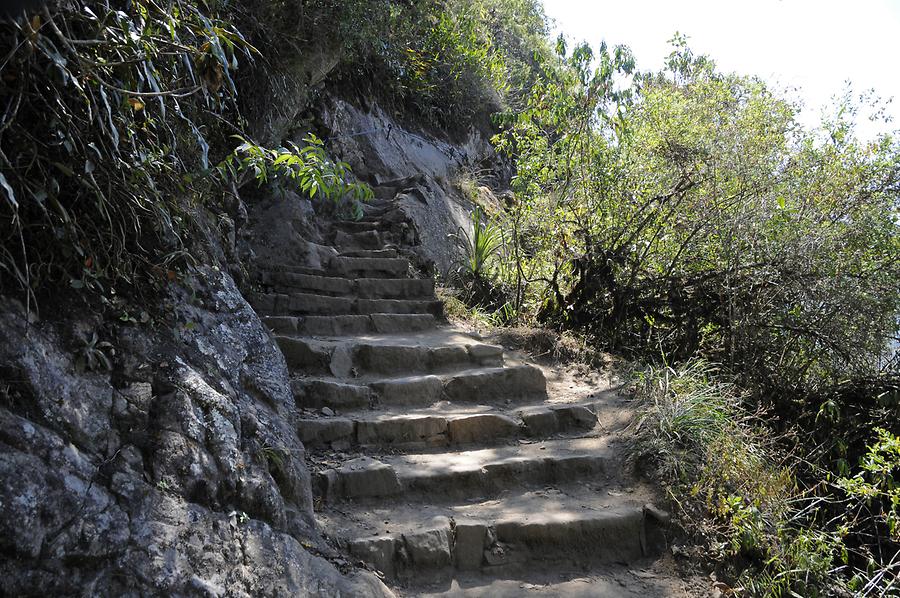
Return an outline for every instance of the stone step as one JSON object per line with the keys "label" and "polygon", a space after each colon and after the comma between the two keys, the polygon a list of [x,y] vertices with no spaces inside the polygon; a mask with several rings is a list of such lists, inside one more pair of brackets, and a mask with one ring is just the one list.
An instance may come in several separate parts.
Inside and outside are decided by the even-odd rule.
{"label": "stone step", "polygon": [[[397,257],[356,257],[344,255],[336,255],[327,259],[323,266],[319,268],[313,268],[288,264],[281,264],[265,267],[264,271],[273,271],[329,277],[354,278],[366,277],[377,278],[401,278],[406,276],[409,271],[410,265],[408,259]],[[352,251],[356,249],[375,249],[382,250],[383,246],[379,243],[378,247],[370,248],[345,247],[345,251]]]}
{"label": "stone step", "polygon": [[275,272],[260,272],[257,277],[260,284],[274,288],[276,294],[291,294],[300,291],[310,294],[348,298],[377,299],[434,299],[434,281],[430,279],[400,278],[360,278],[352,279],[277,271]]}
{"label": "stone step", "polygon": [[331,336],[406,333],[410,333],[430,330],[436,328],[436,318],[431,314],[398,314],[375,313],[364,315],[312,316],[264,316],[263,321],[275,334],[288,335]]}
{"label": "stone step", "polygon": [[321,295],[338,296],[352,295],[355,290],[355,281],[346,278],[280,271],[262,271],[257,274],[257,282],[262,285],[276,288],[279,294],[289,293],[297,289]]}
{"label": "stone step", "polygon": [[[487,445],[502,443],[524,436],[541,437],[553,434],[590,430],[597,424],[596,403],[586,403],[536,406],[527,410],[527,416],[523,418],[522,411],[506,411],[490,406],[477,406],[467,409],[450,404],[443,403],[427,409],[375,411],[348,413],[338,417],[328,416],[307,417],[298,420],[297,426],[299,438],[309,447],[347,448],[351,446],[372,446],[401,448],[408,450],[427,448],[476,444]],[[368,387],[357,387],[353,389],[338,389],[337,394],[317,381],[309,385],[308,394],[320,397],[331,391],[333,396],[340,396],[340,390],[348,397],[337,409],[338,413],[367,407],[376,401],[375,394],[364,392]]]}
{"label": "stone step", "polygon": [[349,250],[340,252],[340,257],[376,258],[398,258],[398,253],[396,249],[377,249],[373,250]]}
{"label": "stone step", "polygon": [[[366,315],[383,313],[402,314],[430,314],[438,317],[442,315],[443,305],[439,300],[415,299],[373,299],[294,292],[289,294],[281,293],[250,293],[247,299],[257,312],[266,315],[318,315],[322,316],[351,315]],[[371,291],[372,287],[366,287]]]}
{"label": "stone step", "polygon": [[330,502],[346,499],[386,499],[393,502],[400,495],[404,500],[419,499],[451,500],[493,496],[510,489],[538,485],[565,483],[601,478],[614,470],[619,463],[603,438],[578,438],[459,452],[399,455],[383,455],[376,459],[366,456],[346,461],[339,467],[316,473],[316,491],[319,496]]}
{"label": "stone step", "polygon": [[361,220],[366,221],[370,221],[376,219],[380,219],[391,212],[398,210],[398,204],[391,198],[386,198],[384,199],[378,199],[370,201],[363,205],[362,208],[364,215]]}
{"label": "stone step", "polygon": [[[506,578],[509,573],[521,574],[539,566],[546,570],[583,569],[606,563],[631,563],[661,552],[664,547],[663,531],[668,515],[636,497],[616,497],[592,495],[580,489],[565,487],[561,490],[532,491],[505,496],[499,500],[447,506],[421,504],[397,505],[354,513],[354,521],[325,515],[325,531],[345,544],[351,555],[367,563],[391,580],[427,575],[429,582],[455,575],[459,572],[477,572]],[[607,596],[594,593],[579,596]]]}
{"label": "stone step", "polygon": [[404,258],[378,258],[356,257],[339,256],[330,258],[327,269],[339,276],[383,278],[387,277],[394,278],[404,276],[409,272],[410,262]]}
{"label": "stone step", "polygon": [[362,278],[356,280],[356,293],[360,298],[371,299],[391,299],[434,298],[434,279],[386,279],[370,279]]}
{"label": "stone step", "polygon": [[494,403],[502,401],[521,401],[546,396],[546,380],[540,368],[526,364],[515,367],[496,368],[488,368],[467,372],[463,375],[458,375],[446,378],[443,391],[446,399],[455,402],[464,402]]}
{"label": "stone step", "polygon": [[349,233],[339,230],[334,232],[333,239],[334,246],[344,249],[365,249],[376,250],[380,249],[386,244],[386,240],[390,239],[390,235],[383,235],[376,231],[368,231],[353,233]]}
{"label": "stone step", "polygon": [[515,578],[502,579],[488,572],[484,574],[454,571],[452,578],[429,583],[427,578],[415,581],[417,587],[407,588],[411,595],[421,598],[529,598],[533,597],[600,598],[671,598],[672,592],[665,573],[658,574],[633,569],[626,566],[605,564],[597,571],[586,572],[583,568],[566,571],[564,562],[552,568],[542,567],[540,562],[523,569]]}
{"label": "stone step", "polygon": [[359,221],[351,220],[337,221],[332,224],[333,228],[349,232],[361,232],[374,231],[383,228],[383,225],[380,221],[368,219]]}
{"label": "stone step", "polygon": [[[370,406],[384,406],[429,407],[449,398],[445,391],[448,386],[454,388],[476,386],[465,382],[457,382],[461,378],[473,378],[480,382],[495,377],[503,382],[500,387],[475,391],[470,395],[457,394],[454,403],[477,405],[493,402],[518,404],[546,400],[546,381],[541,370],[525,363],[508,367],[467,369],[439,375],[418,375],[402,377],[374,379],[367,377],[352,380],[332,378],[302,378],[294,380],[291,384],[298,407],[315,409],[326,407],[337,411]],[[554,433],[564,427],[561,422],[565,416],[549,417],[538,411],[522,419],[526,426],[526,433],[536,436]]]}
{"label": "stone step", "polygon": [[405,337],[362,337],[355,339],[321,339],[276,335],[275,339],[285,356],[289,367],[315,374],[328,374],[341,378],[348,378],[368,374],[388,375],[432,373],[481,366],[498,366],[503,364],[503,347],[483,344],[471,340],[466,344],[446,344],[440,345],[418,344]]}

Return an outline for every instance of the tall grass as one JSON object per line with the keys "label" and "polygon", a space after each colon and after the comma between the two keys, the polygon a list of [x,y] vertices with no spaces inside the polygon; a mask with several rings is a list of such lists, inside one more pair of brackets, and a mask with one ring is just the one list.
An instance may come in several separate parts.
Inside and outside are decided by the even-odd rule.
{"label": "tall grass", "polygon": [[745,596],[812,596],[841,595],[842,585],[836,576],[841,550],[838,536],[817,527],[804,509],[810,497],[798,490],[792,467],[783,465],[789,460],[778,448],[779,442],[765,431],[763,414],[747,412],[737,387],[720,379],[717,366],[696,358],[678,366],[648,367],[635,373],[633,391],[642,411],[637,428],[639,457],[664,486],[672,502],[677,522],[703,549],[701,555],[722,568],[722,576]]}

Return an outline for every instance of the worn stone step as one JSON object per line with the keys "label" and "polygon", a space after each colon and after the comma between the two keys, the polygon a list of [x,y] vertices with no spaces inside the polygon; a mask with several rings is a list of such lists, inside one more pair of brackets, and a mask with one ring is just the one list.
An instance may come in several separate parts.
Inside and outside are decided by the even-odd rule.
{"label": "worn stone step", "polygon": [[344,250],[357,249],[365,249],[376,250],[380,249],[385,245],[389,235],[383,235],[377,231],[366,231],[353,233],[349,233],[339,230],[334,232],[333,239],[334,245]]}
{"label": "worn stone step", "polygon": [[350,298],[316,294],[295,292],[290,294],[280,293],[252,293],[248,299],[256,311],[264,314],[293,315],[343,315],[356,313],[354,299]]}
{"label": "worn stone step", "polygon": [[[289,295],[298,293],[347,298],[376,299],[434,299],[434,281],[430,279],[400,278],[362,278],[352,279],[330,276],[322,276],[279,271],[263,271],[258,274],[259,283],[275,290],[275,295]],[[254,300],[259,301],[262,307],[267,307],[266,299],[255,297]],[[274,305],[275,310],[284,306]]]}
{"label": "worn stone step", "polygon": [[343,221],[336,221],[331,225],[336,229],[337,229],[349,232],[357,232],[374,231],[384,227],[380,221],[374,220],[361,220],[357,221],[353,220],[345,220]]}
{"label": "worn stone step", "polygon": [[372,201],[362,206],[364,215],[361,220],[365,221],[380,220],[386,215],[394,211],[398,211],[398,207],[391,197],[391,199],[378,200]]}
{"label": "worn stone step", "polygon": [[[426,409],[373,411],[357,411],[377,402],[377,392],[372,391],[372,386],[362,386],[347,388],[346,384],[336,383],[330,387],[317,380],[304,387],[298,384],[304,394],[302,400],[312,408],[328,407],[337,412],[338,416],[320,416],[301,418],[297,425],[299,438],[310,447],[344,448],[356,445],[364,446],[395,447],[410,450],[425,448],[476,444],[487,445],[507,442],[520,436],[534,437],[589,430],[597,424],[596,403],[545,405],[529,408],[524,418],[521,411],[506,411],[492,406],[475,406],[469,409],[448,403],[442,403]],[[328,396],[331,400],[326,404],[321,398]],[[424,380],[437,377],[423,377]],[[442,389],[438,384],[437,393]]]}
{"label": "worn stone step", "polygon": [[378,334],[411,333],[431,330],[436,327],[436,320],[433,314],[396,314],[375,313],[362,315],[316,316],[264,316],[263,321],[274,333],[284,335],[335,336]]}
{"label": "worn stone step", "polygon": [[396,249],[377,249],[371,250],[367,249],[365,250],[348,250],[340,252],[340,257],[374,258],[398,258],[398,253]]}
{"label": "worn stone step", "polygon": [[443,316],[443,303],[438,300],[416,299],[365,299],[361,298],[356,300],[355,305],[356,311],[361,314],[382,313],[407,314],[430,314],[439,318]]}
{"label": "worn stone step", "polygon": [[367,374],[391,375],[432,373],[481,366],[496,366],[503,363],[503,347],[481,344],[470,339],[467,344],[449,344],[437,345],[410,343],[408,337],[376,337],[349,339],[310,338],[276,335],[275,339],[287,360],[288,366],[315,374],[328,374],[341,378],[347,378]]}
{"label": "worn stone step", "polygon": [[281,271],[262,271],[257,274],[258,282],[263,285],[276,288],[279,293],[289,293],[297,289],[322,295],[341,296],[351,295],[355,292],[356,284],[354,280],[339,277],[315,275]]}
{"label": "worn stone step", "polygon": [[588,572],[581,568],[566,570],[564,562],[550,569],[539,562],[526,566],[520,566],[522,570],[515,575],[506,575],[502,579],[491,573],[453,571],[451,578],[438,581],[427,578],[408,581],[415,586],[407,589],[410,594],[422,598],[530,598],[534,597],[589,598],[671,598],[672,592],[664,572],[658,575],[636,570],[623,565],[604,564],[596,570]]}
{"label": "worn stone step", "polygon": [[464,375],[458,375],[447,378],[444,385],[444,395],[448,400],[456,402],[481,402],[492,403],[505,400],[519,401],[546,396],[546,380],[540,368],[529,365],[523,365],[515,367],[490,368],[468,372]]}
{"label": "worn stone step", "polygon": [[[397,257],[356,257],[338,254],[323,261],[323,266],[319,268],[314,268],[289,264],[280,264],[266,267],[263,271],[276,272],[281,272],[319,276],[347,278],[351,279],[363,277],[384,278],[403,278],[409,271],[410,265],[408,259]],[[379,242],[378,246],[373,248],[348,247],[343,251],[351,251],[355,249],[383,249],[383,245]]]}
{"label": "worn stone step", "polygon": [[294,264],[268,264],[264,265],[258,265],[256,272],[279,272],[310,275],[317,276],[327,276],[326,270],[320,267],[319,268],[315,268],[307,266],[302,266]]}
{"label": "worn stone step", "polygon": [[405,276],[408,272],[410,267],[409,261],[404,258],[377,258],[355,257],[338,256],[330,259],[327,268],[336,275],[352,277],[370,277],[377,278]]}
{"label": "worn stone step", "polygon": [[381,456],[377,459],[362,456],[345,462],[339,467],[318,472],[316,478],[318,494],[327,500],[387,498],[400,495],[406,499],[425,497],[447,500],[493,496],[504,490],[536,485],[554,484],[601,477],[613,470],[617,463],[604,438],[579,438],[560,440],[549,440],[539,443],[458,452]]}
{"label": "worn stone step", "polygon": [[[300,392],[308,377],[293,381],[298,406],[306,408],[328,407],[333,409],[346,408],[360,393],[352,387],[366,387],[370,392],[365,395],[371,399],[370,404],[383,407],[402,406],[413,408],[429,407],[449,398],[445,392],[447,386],[471,386],[454,381],[459,378],[473,377],[482,382],[486,379],[483,372],[489,372],[488,380],[494,376],[494,371],[500,369],[507,370],[500,376],[504,383],[502,389],[483,389],[483,393],[476,390],[470,395],[458,395],[452,403],[477,406],[490,403],[517,404],[544,400],[546,396],[546,381],[538,368],[526,363],[503,368],[486,368],[468,369],[436,375],[431,374],[386,378],[376,378],[365,376],[356,379],[316,378],[317,384],[330,387],[326,400],[320,399],[309,402],[309,393]],[[587,425],[589,418],[582,410],[583,406],[563,406],[559,414],[544,415],[540,408],[528,413],[527,420],[519,416],[523,421],[525,433],[532,436],[548,435],[579,425]],[[548,407],[551,411],[558,408]]]}
{"label": "worn stone step", "polygon": [[362,278],[356,280],[355,291],[358,297],[365,299],[393,299],[434,298],[434,279],[423,279],[403,278],[399,279],[379,278],[372,279]]}
{"label": "worn stone step", "polygon": [[502,413],[486,413],[482,414],[435,415],[425,414],[384,414],[373,417],[328,417],[299,419],[298,424],[298,435],[302,441],[310,446],[389,446],[407,448],[417,448],[469,444],[477,442],[488,444],[506,441],[519,435],[522,430],[521,423]]}
{"label": "worn stone step", "polygon": [[248,300],[257,312],[267,315],[364,315],[385,313],[400,314],[429,314],[440,317],[444,306],[440,301],[424,299],[365,299],[353,297],[327,295],[312,293],[293,292],[289,294],[281,293],[251,293]]}
{"label": "worn stone step", "polygon": [[[525,492],[503,497],[499,500],[462,505],[438,506],[424,504],[400,505],[371,510],[362,509],[352,522],[340,518],[326,519],[324,526],[329,535],[340,538],[350,553],[384,574],[387,579],[409,579],[413,576],[427,574],[430,581],[462,572],[479,572],[485,574],[521,573],[539,565],[549,569],[583,568],[604,563],[631,563],[661,552],[664,541],[661,531],[667,523],[667,515],[636,497],[625,498],[592,496],[582,490],[565,488],[561,490]],[[607,594],[580,594],[600,597]]]}

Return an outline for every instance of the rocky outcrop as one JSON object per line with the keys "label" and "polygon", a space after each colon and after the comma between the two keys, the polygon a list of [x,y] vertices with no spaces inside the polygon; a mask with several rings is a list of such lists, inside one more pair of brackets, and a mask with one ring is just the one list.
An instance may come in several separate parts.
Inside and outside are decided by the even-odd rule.
{"label": "rocky outcrop", "polygon": [[191,278],[168,289],[160,315],[146,321],[110,325],[71,311],[64,320],[28,323],[22,309],[7,300],[0,311],[0,361],[3,365],[0,416],[0,572],[8,595],[387,596],[391,594],[371,573],[342,574],[328,558],[337,558],[316,533],[304,447],[293,428],[297,415],[283,356],[228,275],[217,269],[200,267]]}
{"label": "rocky outcrop", "polygon": [[458,248],[448,237],[462,230],[471,230],[472,202],[459,190],[460,177],[473,177],[482,170],[501,171],[499,161],[489,141],[490,133],[472,127],[461,143],[437,138],[423,130],[414,130],[411,125],[399,122],[374,103],[367,110],[339,98],[331,97],[322,106],[319,116],[326,130],[332,132],[327,140],[330,150],[353,167],[355,174],[375,186],[377,194],[384,199],[396,199],[399,208],[414,226],[416,235],[412,240],[423,258],[434,263],[439,274],[446,275],[457,265],[460,257]]}

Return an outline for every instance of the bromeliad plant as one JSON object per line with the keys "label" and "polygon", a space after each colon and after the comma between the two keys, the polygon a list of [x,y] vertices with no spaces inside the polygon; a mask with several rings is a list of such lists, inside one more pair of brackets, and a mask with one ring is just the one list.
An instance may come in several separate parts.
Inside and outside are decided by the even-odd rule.
{"label": "bromeliad plant", "polygon": [[496,267],[502,264],[500,257],[504,244],[502,230],[497,224],[486,219],[481,208],[477,204],[472,214],[473,225],[471,234],[460,227],[455,234],[450,235],[455,242],[460,254],[458,265],[454,273],[457,284],[464,290],[468,304],[496,310],[502,308],[502,312],[494,315],[504,321],[511,319],[515,314],[510,305],[501,286],[497,284],[497,274]]}
{"label": "bromeliad plant", "polygon": [[461,227],[453,237],[464,258],[458,272],[466,278],[476,280],[485,280],[489,275],[489,269],[492,262],[499,254],[503,241],[501,229],[495,224],[485,220],[483,210],[477,205],[472,213],[473,227],[471,235]]}

